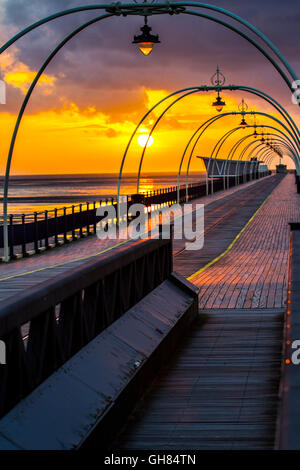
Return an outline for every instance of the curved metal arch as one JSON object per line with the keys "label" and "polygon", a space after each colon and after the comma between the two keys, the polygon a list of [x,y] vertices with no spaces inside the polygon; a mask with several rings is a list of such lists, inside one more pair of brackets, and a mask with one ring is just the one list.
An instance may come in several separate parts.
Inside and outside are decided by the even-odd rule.
{"label": "curved metal arch", "polygon": [[[273,133],[268,134],[273,136],[280,137],[281,137],[281,141],[285,143],[289,148],[293,155],[294,155],[294,150],[291,146],[289,141],[284,139],[286,138],[286,137],[283,133],[284,137],[278,136],[280,135]],[[241,160],[245,154],[250,146],[254,143],[252,142],[245,147],[241,153]],[[269,147],[266,143],[265,145],[269,148]],[[294,157],[293,159],[294,163],[295,163]],[[249,154],[248,157],[249,159]]]}
{"label": "curved metal arch", "polygon": [[[244,127],[240,126],[233,129],[225,134],[219,139],[218,143],[222,140],[214,158],[216,158],[218,155],[222,147],[225,143],[228,138],[235,132],[241,129],[254,128],[265,128],[277,130],[282,133],[279,129],[272,126],[264,125],[260,125],[254,124],[252,125],[248,125]],[[211,158],[213,158],[213,156],[214,150],[211,154]],[[254,132],[252,135],[254,136]],[[256,135],[260,135],[262,134],[258,134]]]}
{"label": "curved metal arch", "polygon": [[[173,107],[177,102],[184,98],[200,91],[202,87],[198,87],[193,91],[191,91],[176,99],[169,105],[163,111],[156,120],[151,129],[149,133],[142,152],[140,159],[138,171],[137,182],[137,193],[139,193],[140,179],[141,172],[142,166],[148,143],[156,127],[160,121],[167,111]],[[138,128],[144,120],[147,115],[149,115],[149,111],[141,120],[139,124],[134,131],[127,146],[122,160],[119,178],[120,183],[123,168],[125,160],[129,147],[136,132]],[[180,184],[180,177],[181,169],[187,148],[196,134],[200,128],[193,134],[185,149],[179,166],[180,170],[179,169],[178,187]],[[244,114],[261,114],[266,116],[272,118],[269,114],[256,112],[252,111]],[[300,143],[296,134],[293,137],[299,147],[299,154],[300,152]],[[279,108],[280,114],[286,119],[289,125],[291,125]],[[283,125],[280,120],[276,121],[282,125]],[[294,133],[293,127],[291,126],[292,133]],[[290,134],[291,132],[287,128],[286,129]],[[197,138],[196,145],[198,141],[200,137]],[[119,196],[119,188],[118,186],[118,198]],[[171,95],[167,95],[166,99],[170,96]],[[195,147],[194,144],[192,153]],[[275,104],[272,105],[277,108]],[[239,112],[238,114],[243,114]]]}
{"label": "curved metal arch", "polygon": [[214,156],[215,151],[216,153],[216,157],[217,157],[221,148],[227,139],[235,132],[240,129],[244,129],[243,128],[242,126],[238,126],[226,132],[217,142],[212,150],[210,158],[213,158]]}
{"label": "curved metal arch", "polygon": [[[265,152],[273,150],[268,147],[266,149],[266,144],[264,143],[260,143],[253,149],[252,150],[248,156],[248,158],[258,149],[256,148],[263,147],[257,152],[256,152],[255,156],[258,157],[258,156],[262,157]],[[293,156],[294,155],[293,150],[288,143],[281,138],[278,139],[279,145],[280,145],[284,146],[285,150],[285,151],[290,152],[288,155],[293,161],[295,163]]]}
{"label": "curved metal arch", "polygon": [[[203,15],[198,12],[186,12],[185,8],[186,6],[206,9],[214,11],[232,19],[238,22],[251,31],[263,41],[272,51],[288,71],[293,79],[295,80],[299,79],[293,69],[275,45],[260,31],[251,24],[242,18],[222,8],[198,2],[176,2],[176,4],[168,3],[155,4],[154,6],[143,3],[142,5],[134,4],[102,4],[76,7],[71,9],[58,12],[40,20],[32,24],[20,32],[4,44],[0,50],[0,54],[16,41],[23,36],[34,29],[44,24],[60,17],[79,12],[84,11],[103,9],[107,10],[114,16],[136,14],[149,14],[176,13],[197,14],[197,16]],[[243,32],[228,23],[222,22],[227,27],[231,27],[230,29],[235,30],[239,34]],[[250,40],[249,36],[244,35],[245,39]],[[265,50],[266,58],[270,57]],[[180,6],[185,10],[179,11]],[[289,88],[292,89],[288,80]],[[220,21],[217,17],[214,20]],[[159,8],[164,11],[159,12]],[[251,41],[256,45],[255,41]]]}
{"label": "curved metal arch", "polygon": [[285,149],[283,150],[288,153],[286,154],[295,162],[293,158],[293,150],[287,142],[277,136],[277,139],[273,139],[274,142],[276,142],[276,145],[282,149]]}
{"label": "curved metal arch", "polygon": [[[274,133],[275,134],[270,134],[278,137],[279,141],[282,142],[291,153],[292,154],[289,154],[290,157],[293,161],[295,164],[295,160],[293,151],[288,142],[286,142],[284,138]],[[264,146],[263,147],[260,151],[256,153],[256,158],[262,150],[262,156],[263,154],[263,153],[269,150],[273,150],[264,142],[260,144]],[[243,151],[241,155],[241,160],[242,160],[244,155],[248,149],[254,142],[252,142],[247,145],[247,146]],[[248,158],[250,161],[250,157],[248,154]]]}
{"label": "curved metal arch", "polygon": [[[287,138],[288,138],[283,131],[275,127],[266,125],[265,124],[260,126],[261,127],[262,127],[270,129],[274,129],[283,135]],[[248,134],[248,135],[243,137],[237,144],[238,144],[238,146],[245,140],[250,137],[254,135],[252,134]],[[232,153],[232,159],[234,155],[237,149],[238,148],[234,148],[234,150],[232,149],[230,150],[228,158],[231,156],[231,151]],[[297,154],[296,147],[295,149],[295,153]],[[248,126],[245,127],[253,127],[250,125]],[[292,146],[294,146],[291,141],[290,140]],[[262,134],[257,134],[260,135]]]}
{"label": "curved metal arch", "polygon": [[[289,125],[300,148],[300,132],[292,118],[289,114],[274,98],[258,89],[246,86],[234,85],[230,85],[228,86],[222,86],[222,90],[228,90],[232,91],[237,90],[242,90],[260,97],[273,106],[281,115]],[[141,119],[132,134],[125,150],[122,160],[119,174],[118,185],[118,198],[120,194],[120,184],[124,163],[131,143],[138,129],[143,122],[154,109],[164,101],[175,95],[188,90],[195,90],[195,92],[216,90],[218,87],[204,86],[199,86],[197,87],[192,87],[176,91],[168,95],[151,108]],[[180,177],[183,161],[188,148],[196,134],[200,130],[201,126],[197,131],[196,130],[189,140],[183,154],[179,167],[177,186],[180,186]],[[143,159],[145,153],[150,136],[149,136],[143,150]],[[137,192],[139,192],[139,182],[137,185]],[[140,179],[140,171],[138,177],[138,182]],[[150,135],[152,134],[153,130],[152,130]]]}
{"label": "curved metal arch", "polygon": [[[299,138],[296,134],[300,135],[299,129],[287,111],[273,98],[260,90],[254,88],[243,86],[237,86],[234,85],[226,87],[222,87],[222,90],[242,90],[256,95],[262,98],[271,104],[284,118],[294,130],[295,137],[299,144]],[[180,163],[179,171],[178,186],[180,183],[180,176],[181,170],[183,163],[184,158],[189,146],[201,127],[195,131],[189,140],[184,150],[181,162]],[[188,185],[188,170],[187,173],[187,178],[186,185]]]}
{"label": "curved metal arch", "polygon": [[259,142],[261,143],[257,143],[259,144],[251,150],[248,156],[248,158],[252,158],[251,157],[260,146],[262,148],[259,150],[258,151],[255,155],[257,156],[260,152],[266,150],[265,145],[265,143]]}
{"label": "curved metal arch", "polygon": [[[90,20],[89,24],[91,24],[102,19],[117,15],[122,13],[121,9],[127,6],[124,3],[120,8],[120,4],[112,6],[108,5],[89,6],[79,7],[57,13],[41,20],[26,28],[4,45],[0,50],[0,54],[5,50],[13,43],[22,36],[26,34],[33,29],[61,16],[63,16],[80,11],[85,11],[95,9],[105,9],[110,12],[100,18]],[[195,2],[188,2],[182,6],[193,6],[206,8],[220,12],[240,22],[250,29],[264,41],[273,51],[289,71],[293,78],[297,78],[293,70],[283,56],[267,38],[249,23],[235,15],[220,8]],[[254,40],[250,38],[237,28],[218,19],[198,12],[190,11],[181,11],[184,13],[196,16],[201,16],[221,24],[235,32],[243,37],[255,46],[274,66],[288,85],[291,90],[292,88],[289,80],[278,65],[266,51],[258,44]],[[127,8],[134,10],[131,14],[137,14],[137,5],[129,4]],[[174,14],[174,11],[180,6],[178,2],[176,5],[167,4]],[[4,216],[4,223],[7,232],[7,210]],[[72,37],[84,28],[82,26],[70,35]],[[8,232],[6,234],[7,241],[8,243]],[[143,11],[143,15],[145,15],[145,8]],[[5,261],[8,256],[6,252]],[[156,10],[159,5],[155,5]],[[164,8],[165,4],[160,6]],[[130,12],[125,13],[130,15]]]}
{"label": "curved metal arch", "polygon": [[272,152],[264,158],[266,159],[264,160],[266,165],[268,166],[272,163],[271,162],[276,156],[275,152]]}
{"label": "curved metal arch", "polygon": [[85,23],[77,28],[62,40],[46,59],[37,73],[28,90],[23,101],[22,105],[18,114],[10,144],[6,165],[3,193],[3,225],[4,247],[4,260],[9,261],[8,248],[8,237],[7,214],[7,203],[9,180],[11,163],[16,139],[21,121],[27,105],[34,89],[39,79],[48,65],[53,59],[59,51],[63,48],[65,44],[87,27],[95,23],[112,16],[111,14],[106,14],[99,17],[95,18]]}
{"label": "curved metal arch", "polygon": [[[278,123],[287,131],[290,136],[291,134],[288,128],[279,120],[273,116],[269,115],[269,114],[256,111],[251,111],[249,112],[244,112],[245,115],[261,115],[269,118],[276,121]],[[192,156],[195,148],[199,140],[199,139],[203,133],[201,133],[201,135],[197,137],[197,138],[193,146],[188,162],[186,174],[186,187],[188,187],[188,181],[189,169]],[[230,113],[224,113],[220,115],[219,114],[218,118],[222,118],[226,116],[232,114]],[[298,163],[298,171],[299,169],[299,160]],[[240,113],[236,113],[234,114],[238,114]],[[298,145],[297,143],[297,147],[299,147]]]}
{"label": "curved metal arch", "polygon": [[[269,163],[269,159],[270,155],[274,156],[274,157],[278,156],[276,152],[273,150],[268,150],[267,152],[266,148],[262,153],[260,157],[262,160],[263,158],[267,165],[268,164],[270,164],[266,162],[268,161]],[[285,151],[283,152],[287,152],[287,148],[286,150],[284,147],[280,147]],[[290,158],[290,154],[287,153],[287,154]]]}
{"label": "curved metal arch", "polygon": [[[278,129],[274,128],[274,130],[278,131],[283,136],[278,136],[278,134],[273,133],[269,133],[269,135],[271,135],[275,136],[279,138],[280,137],[282,141],[286,143],[289,147],[294,156],[296,151],[288,137]],[[244,154],[245,153],[243,152],[248,150],[247,146],[243,151],[242,153]],[[254,142],[256,142],[255,140],[249,144],[247,145],[253,145]],[[248,155],[248,158],[250,158],[252,154],[252,153]],[[264,143],[263,143],[261,144],[268,145]],[[294,162],[295,164],[295,161]]]}
{"label": "curved metal arch", "polygon": [[[234,133],[237,131],[245,128],[241,126],[239,126],[228,131],[219,139],[212,152],[210,157],[211,159],[215,158],[215,160],[218,156],[219,152],[227,139]],[[255,124],[253,125],[247,125],[246,128],[271,128],[277,130],[281,132],[280,130],[271,126],[259,125]],[[224,170],[224,174],[223,178],[224,184],[224,189],[226,185],[225,183],[226,179],[225,172],[226,174],[227,164],[229,161],[229,156],[228,156],[225,163]],[[214,154],[215,150],[218,146],[218,148],[214,157]],[[242,158],[243,152],[246,150],[244,149],[241,155],[241,160]],[[237,168],[237,172],[239,170],[238,169],[239,165]],[[250,134],[253,135],[254,137],[254,134]]]}
{"label": "curved metal arch", "polygon": [[[258,96],[266,101],[274,107],[284,118],[287,122],[289,122],[290,127],[294,129],[295,136],[299,142],[300,144],[300,131],[298,127],[292,117],[285,108],[283,108],[279,102],[272,97],[266,93],[260,90],[256,89],[252,87],[245,86],[241,86],[240,85],[239,90],[248,92],[257,96]],[[299,137],[296,137],[296,133],[297,135]]]}
{"label": "curved metal arch", "polygon": [[[234,148],[233,152],[230,151],[229,155],[230,157],[232,154],[232,160],[238,146],[242,144],[245,140],[252,137],[253,135],[254,134],[249,134],[241,139],[236,143],[238,144],[236,147],[236,144],[233,146],[231,150]],[[292,143],[286,135],[278,129],[274,128],[276,130],[284,136],[289,142],[292,147]],[[242,155],[244,155],[244,153],[248,148],[248,146],[246,146],[243,150],[241,154]],[[257,142],[258,141],[254,140],[248,145],[250,146]],[[270,134],[268,135],[278,135],[276,134],[268,133]],[[259,134],[257,135],[261,135],[263,134]],[[228,161],[229,159],[229,157],[228,156]]]}
{"label": "curved metal arch", "polygon": [[245,39],[249,42],[265,56],[272,64],[281,76],[287,85],[291,92],[295,92],[289,79],[274,59],[254,40],[237,28],[232,25],[229,25],[225,22],[217,18],[197,12],[187,10],[182,13],[187,14],[193,16],[197,16],[205,18],[211,20],[224,26],[235,32]]}
{"label": "curved metal arch", "polygon": [[142,165],[147,147],[149,141],[154,131],[158,124],[169,109],[173,107],[176,103],[186,97],[198,92],[198,90],[194,90],[186,93],[183,95],[175,99],[171,104],[166,107],[156,120],[151,129],[149,133],[141,154],[138,171],[137,182],[137,193],[139,193],[140,179]]}
{"label": "curved metal arch", "polygon": [[[244,129],[244,127],[240,126],[237,127],[232,129],[223,135],[215,147],[219,144],[218,148],[214,157],[214,148],[210,156],[211,160],[212,158],[216,159],[217,158],[222,147],[228,138],[234,133],[239,130]],[[225,162],[224,168],[223,183],[224,189],[226,189],[226,174],[227,164],[229,160],[228,157]],[[252,126],[249,125],[245,127],[259,127],[254,125]]]}
{"label": "curved metal arch", "polygon": [[[224,172],[224,179],[223,177],[224,185],[224,189],[226,186],[226,171],[228,164],[229,161],[232,160],[237,149],[245,140],[255,135],[252,133],[245,136],[244,136],[236,142],[235,143],[230,150],[227,158],[225,163]],[[289,140],[289,138],[279,129],[273,127],[273,126],[262,125],[256,126],[258,125],[247,125],[246,128],[255,127],[271,128],[277,131],[284,136]],[[242,160],[245,153],[250,146],[257,142],[256,139],[255,140],[247,145],[243,150],[240,156],[239,160]],[[237,164],[236,173],[236,178],[237,176],[239,165],[239,161]],[[213,193],[213,180],[212,178],[211,185],[212,189],[211,190]],[[215,157],[211,157],[213,161],[217,158],[217,154],[216,153]],[[229,179],[227,174],[227,186],[229,183]],[[266,135],[278,135],[276,134],[269,134],[269,133]],[[239,129],[240,128],[235,128],[234,131]],[[294,157],[293,159],[294,163],[295,163]],[[264,135],[262,134],[257,134],[260,135]],[[290,142],[291,144],[292,146],[292,142]],[[224,142],[223,140],[222,145]]]}
{"label": "curved metal arch", "polygon": [[[250,142],[243,150],[241,154],[241,160],[242,160],[244,156],[248,149],[252,146],[253,142]],[[266,144],[262,143],[263,145],[267,147],[265,150],[270,149]],[[260,153],[258,152],[257,151],[256,156]],[[287,145],[288,145],[286,141],[284,141]],[[274,134],[272,135],[276,135],[278,134]],[[249,159],[249,154],[248,157]],[[294,159],[293,160],[295,163]]]}

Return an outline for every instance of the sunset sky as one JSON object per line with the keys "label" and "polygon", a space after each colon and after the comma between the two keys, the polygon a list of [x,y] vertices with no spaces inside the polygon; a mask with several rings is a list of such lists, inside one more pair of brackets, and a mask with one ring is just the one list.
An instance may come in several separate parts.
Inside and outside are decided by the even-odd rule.
{"label": "sunset sky", "polygon": [[[142,116],[156,101],[179,88],[209,84],[218,63],[226,78],[226,84],[248,85],[258,88],[272,95],[288,110],[300,126],[300,109],[291,102],[291,93],[277,72],[267,60],[245,40],[221,26],[205,20],[184,15],[148,17],[153,34],[159,34],[161,42],[148,57],[144,57],[131,42],[144,22],[142,17],[112,18],[92,26],[68,43],[49,66],[32,96],[18,135],[12,167],[12,174],[98,173],[118,171],[122,155],[131,133]],[[41,64],[60,40],[78,26],[100,13],[80,13],[53,21],[21,39],[0,58],[0,74],[7,84],[7,104],[0,106],[1,175],[18,110],[31,81]],[[176,171],[187,140],[202,122],[215,114],[211,106],[216,94],[200,93],[182,101],[169,112],[153,134],[154,143],[146,152],[144,171]],[[262,1],[215,0],[214,4],[232,11],[245,18],[265,33],[281,51],[296,71],[300,74],[299,38],[300,4],[298,0],[267,0]],[[92,3],[87,0],[0,0],[0,42],[4,42],[17,32],[38,19],[62,9]],[[197,148],[197,155],[209,155],[217,138],[241,122],[238,116],[223,119],[207,133]],[[245,98],[250,110],[258,110],[274,114],[273,108],[262,100],[241,92],[222,92],[227,105],[223,112],[236,111],[241,99]],[[137,171],[137,158],[142,150],[135,140],[124,171]],[[200,161],[194,157],[192,170],[203,170]],[[153,119],[158,116],[157,112],[144,123],[143,128],[150,128]],[[234,141],[230,140],[224,150],[223,156]],[[267,120],[258,119],[257,124],[267,124]],[[253,125],[253,118],[249,116],[248,123]],[[246,131],[242,130],[239,135],[244,135]]]}

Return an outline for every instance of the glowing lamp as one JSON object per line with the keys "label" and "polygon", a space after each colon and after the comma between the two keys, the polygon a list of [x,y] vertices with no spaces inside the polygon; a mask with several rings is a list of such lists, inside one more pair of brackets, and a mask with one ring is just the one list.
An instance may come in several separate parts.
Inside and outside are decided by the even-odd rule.
{"label": "glowing lamp", "polygon": [[132,42],[133,44],[137,44],[140,50],[143,54],[143,55],[148,56],[152,51],[154,43],[155,44],[161,43],[160,42],[159,37],[160,36],[151,34],[150,32],[152,28],[148,26],[147,21],[147,17],[145,17],[145,22],[144,26],[140,28],[142,32],[142,34],[134,36],[134,40]]}
{"label": "glowing lamp", "polygon": [[217,112],[221,112],[223,108],[226,104],[219,95],[218,97],[217,95],[216,101],[212,103],[212,106],[215,107],[215,108]]}

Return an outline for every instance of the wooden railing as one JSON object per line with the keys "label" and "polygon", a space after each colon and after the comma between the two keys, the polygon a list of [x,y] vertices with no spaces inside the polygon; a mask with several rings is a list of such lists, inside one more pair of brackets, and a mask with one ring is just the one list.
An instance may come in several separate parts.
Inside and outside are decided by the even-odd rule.
{"label": "wooden railing", "polygon": [[[96,229],[97,223],[103,218],[97,216],[97,208],[101,205],[116,205],[116,198],[102,199],[100,202],[86,203],[28,214],[12,215],[8,215],[8,232],[9,254],[10,259],[13,259],[20,255],[24,257],[31,253],[38,253],[49,248],[96,233]],[[127,204],[136,203],[142,203],[151,210],[152,206],[172,205],[177,202],[177,186],[173,186],[143,193],[131,195],[127,196]],[[205,195],[207,190],[205,182],[188,184],[189,200],[199,198]],[[226,187],[231,187],[249,180],[250,175],[240,176],[237,179],[233,177],[226,178]],[[214,192],[224,189],[224,182],[223,178],[219,178],[213,180],[213,188]],[[179,202],[182,203],[186,201],[186,186],[182,185],[179,189]],[[0,256],[3,246],[3,225],[0,225]],[[255,178],[266,176],[257,174],[251,176]],[[209,182],[209,188],[211,188],[211,182]]]}
{"label": "wooden railing", "polygon": [[133,242],[114,253],[103,255],[100,259],[90,261],[79,267],[62,274],[35,287],[15,298],[2,302],[0,308],[0,339],[6,345],[6,365],[0,365],[0,416],[4,415],[19,401],[27,395],[78,351],[140,300],[170,276],[172,269],[172,240],[154,239]]}

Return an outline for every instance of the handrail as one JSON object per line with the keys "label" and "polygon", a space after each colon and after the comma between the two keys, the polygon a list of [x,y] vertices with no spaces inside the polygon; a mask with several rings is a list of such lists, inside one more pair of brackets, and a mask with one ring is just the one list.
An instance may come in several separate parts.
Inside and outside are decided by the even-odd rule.
{"label": "handrail", "polygon": [[28,394],[77,352],[161,283],[169,277],[172,271],[172,239],[149,238],[145,240],[133,241],[115,251],[111,251],[100,258],[93,259],[72,270],[59,274],[54,279],[50,279],[14,297],[1,302],[0,311],[0,339],[5,342],[7,365],[0,369],[0,416],[4,415],[19,401]]}

